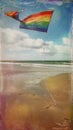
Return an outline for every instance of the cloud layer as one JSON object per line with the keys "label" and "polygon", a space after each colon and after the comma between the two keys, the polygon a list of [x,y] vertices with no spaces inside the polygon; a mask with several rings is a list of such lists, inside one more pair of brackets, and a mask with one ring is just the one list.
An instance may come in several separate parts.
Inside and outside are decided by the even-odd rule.
{"label": "cloud layer", "polygon": [[63,3],[63,1],[61,0],[60,1],[54,0],[55,1],[47,0],[37,0],[37,2],[46,3],[55,5],[53,4],[55,4],[59,6],[61,6]]}
{"label": "cloud layer", "polygon": [[[43,60],[43,56],[45,56],[45,54],[48,59],[51,58],[52,58],[52,60],[56,57],[61,58],[61,57],[64,58],[68,56],[69,58],[70,54],[70,42],[69,38],[65,37],[62,38],[62,44],[57,44],[53,42],[55,41],[44,41],[44,40],[39,38],[35,39],[32,39],[29,35],[24,32],[19,31],[21,30],[16,30],[8,28],[1,28],[0,31],[1,29],[2,37],[2,48],[3,56],[5,59],[9,58],[13,59],[11,58],[14,57],[12,58],[17,57],[20,59],[20,57],[24,57],[21,59],[27,59],[27,60],[31,58],[31,60],[37,58],[35,59],[39,59],[40,55]],[[19,54],[19,58],[18,56]],[[59,56],[60,54],[60,57]],[[25,58],[26,57],[28,58]]]}

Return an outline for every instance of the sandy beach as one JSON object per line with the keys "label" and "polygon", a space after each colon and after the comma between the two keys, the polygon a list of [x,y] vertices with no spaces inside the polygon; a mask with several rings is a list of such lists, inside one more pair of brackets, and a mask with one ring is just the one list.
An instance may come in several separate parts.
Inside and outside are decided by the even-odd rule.
{"label": "sandy beach", "polygon": [[36,65],[17,65],[19,64],[13,65],[8,64],[4,65],[3,66],[3,82],[4,80],[2,95],[3,93],[2,104],[2,117],[4,124],[4,128],[1,129],[4,130],[14,130],[55,130],[71,130],[71,123],[70,125],[71,119],[71,68],[68,66],[48,66],[40,65],[42,66]]}

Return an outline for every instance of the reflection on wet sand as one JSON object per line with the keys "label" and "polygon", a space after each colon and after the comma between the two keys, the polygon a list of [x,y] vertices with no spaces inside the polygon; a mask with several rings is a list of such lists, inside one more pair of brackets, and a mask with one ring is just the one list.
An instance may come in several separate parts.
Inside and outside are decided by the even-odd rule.
{"label": "reflection on wet sand", "polygon": [[44,71],[44,68],[42,68],[41,71],[29,71],[21,74],[17,74],[9,76],[5,75],[4,81],[5,79],[6,81],[4,82],[7,82],[5,88],[4,92],[5,94],[3,100],[5,104],[4,107],[2,114],[3,116],[3,120],[6,130],[71,130],[70,126],[71,110],[71,97],[70,99],[71,83],[70,72],[58,72],[60,73],[54,72],[50,72],[50,70],[49,68],[45,69],[48,71]]}

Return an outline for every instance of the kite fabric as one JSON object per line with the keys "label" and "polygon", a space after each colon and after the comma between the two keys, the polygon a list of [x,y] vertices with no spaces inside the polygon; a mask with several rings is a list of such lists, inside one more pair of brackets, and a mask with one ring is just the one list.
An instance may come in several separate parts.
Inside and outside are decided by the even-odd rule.
{"label": "kite fabric", "polygon": [[49,23],[51,19],[51,17],[53,13],[53,11],[51,10],[47,11],[41,12],[34,14],[33,14],[29,16],[23,20],[21,21],[20,28],[24,28],[38,31],[47,32]]}
{"label": "kite fabric", "polygon": [[26,29],[39,31],[42,32],[47,32],[50,21],[53,13],[53,10],[49,10],[47,11],[39,12],[35,14],[33,14],[27,17],[22,20],[19,20],[19,13],[17,12],[9,12],[5,13],[6,15],[15,19],[19,21],[20,21],[20,28]]}
{"label": "kite fabric", "polygon": [[5,15],[13,18],[17,20],[19,20],[19,12],[15,12],[14,11],[10,12],[6,12]]}

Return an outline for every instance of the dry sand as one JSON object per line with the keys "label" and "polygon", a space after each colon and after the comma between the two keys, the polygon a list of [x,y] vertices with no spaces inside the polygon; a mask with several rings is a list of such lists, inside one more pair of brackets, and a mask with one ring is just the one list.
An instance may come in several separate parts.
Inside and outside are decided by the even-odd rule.
{"label": "dry sand", "polygon": [[68,102],[68,100],[70,100],[71,86],[71,74],[65,73],[66,74],[62,74],[55,76],[54,76],[42,81],[41,84],[41,86],[45,88],[45,90],[46,88],[48,92],[51,91],[51,93],[52,93],[54,97],[57,101]]}

